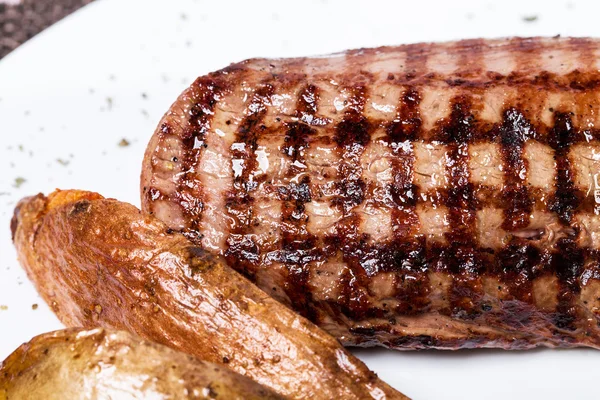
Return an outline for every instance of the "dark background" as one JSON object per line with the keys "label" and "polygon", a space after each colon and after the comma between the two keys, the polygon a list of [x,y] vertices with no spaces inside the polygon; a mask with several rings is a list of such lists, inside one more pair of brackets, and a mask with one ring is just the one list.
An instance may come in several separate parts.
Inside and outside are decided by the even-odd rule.
{"label": "dark background", "polygon": [[38,33],[83,6],[94,0],[0,0],[0,59],[5,56],[20,45]]}

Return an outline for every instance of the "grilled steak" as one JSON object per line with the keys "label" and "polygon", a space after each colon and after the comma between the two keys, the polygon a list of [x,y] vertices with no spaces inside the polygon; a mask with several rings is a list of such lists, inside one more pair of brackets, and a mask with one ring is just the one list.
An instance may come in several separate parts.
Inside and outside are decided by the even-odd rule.
{"label": "grilled steak", "polygon": [[600,347],[599,313],[600,301],[600,142],[600,77],[599,68],[600,40],[569,38],[495,39],[355,50],[327,57],[245,61],[197,79],[177,100],[160,123],[147,149],[142,172],[142,207],[205,248],[215,251],[269,294],[308,317],[348,345],[381,345],[399,349],[497,347],[508,349],[585,346]]}

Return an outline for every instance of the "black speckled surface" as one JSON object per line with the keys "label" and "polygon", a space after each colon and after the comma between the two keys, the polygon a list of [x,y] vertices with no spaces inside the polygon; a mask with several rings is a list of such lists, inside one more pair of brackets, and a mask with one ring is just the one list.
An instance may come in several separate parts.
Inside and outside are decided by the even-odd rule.
{"label": "black speckled surface", "polygon": [[0,59],[23,43],[48,27],[81,7],[93,1],[92,0],[0,0]]}

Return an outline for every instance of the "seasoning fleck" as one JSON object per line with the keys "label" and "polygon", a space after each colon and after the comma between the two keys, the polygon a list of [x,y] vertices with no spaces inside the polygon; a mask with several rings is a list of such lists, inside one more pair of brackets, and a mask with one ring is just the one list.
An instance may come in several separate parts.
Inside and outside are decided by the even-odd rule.
{"label": "seasoning fleck", "polygon": [[38,309],[38,305],[39,304],[35,303],[33,304],[32,304],[31,308],[33,309],[31,310],[36,310]]}
{"label": "seasoning fleck", "polygon": [[69,160],[66,160],[59,158],[55,161],[58,161],[56,162],[63,166],[68,166],[70,162]]}
{"label": "seasoning fleck", "polygon": [[26,181],[26,179],[22,177],[16,177],[14,181],[13,187],[18,188],[20,188]]}
{"label": "seasoning fleck", "polygon": [[8,306],[6,305],[0,305],[0,311],[3,311],[8,310]]}
{"label": "seasoning fleck", "polygon": [[523,17],[523,21],[526,22],[534,22],[538,20],[538,16],[536,15],[529,15],[531,16],[527,16]]}
{"label": "seasoning fleck", "polygon": [[107,109],[110,110],[112,109],[113,105],[113,99],[111,97],[107,97],[106,99],[107,105]]}
{"label": "seasoning fleck", "polygon": [[147,99],[148,97],[148,96],[144,91],[143,93],[142,91],[141,96],[143,99]]}
{"label": "seasoning fleck", "polygon": [[118,144],[119,147],[126,147],[130,145],[130,143],[127,139],[123,138],[122,138],[120,142]]}

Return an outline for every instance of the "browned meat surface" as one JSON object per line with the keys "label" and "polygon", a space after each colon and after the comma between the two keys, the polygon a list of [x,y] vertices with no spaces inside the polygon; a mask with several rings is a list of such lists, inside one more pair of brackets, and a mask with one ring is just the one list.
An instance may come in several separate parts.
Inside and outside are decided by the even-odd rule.
{"label": "browned meat surface", "polygon": [[553,347],[600,346],[599,314],[600,300],[600,130],[600,40],[578,38],[493,39],[355,50],[327,57],[245,61],[197,79],[177,100],[160,123],[148,147],[142,173],[142,207],[205,248],[220,253],[233,266],[274,297],[311,319],[348,345],[380,345],[403,349],[483,347],[522,349],[543,345]]}
{"label": "browned meat surface", "polygon": [[[337,340],[301,316],[274,300],[224,263],[221,259],[198,247],[154,217],[143,214],[134,206],[84,191],[58,191],[45,198],[42,194],[22,200],[17,207],[12,223],[13,237],[20,261],[42,297],[66,326],[73,327],[103,327],[129,331],[142,337],[195,356],[205,361],[222,364],[289,399],[406,400],[405,396],[384,383],[359,360],[342,347]],[[234,395],[224,393],[218,398],[229,399]]]}

